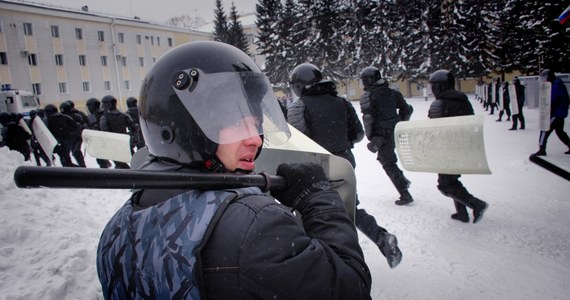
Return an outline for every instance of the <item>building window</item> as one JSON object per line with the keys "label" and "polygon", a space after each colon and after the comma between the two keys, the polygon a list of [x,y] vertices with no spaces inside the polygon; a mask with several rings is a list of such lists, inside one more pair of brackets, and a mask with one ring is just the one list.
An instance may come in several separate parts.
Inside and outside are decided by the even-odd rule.
{"label": "building window", "polygon": [[124,67],[128,66],[127,65],[127,58],[124,56],[122,56],[121,59],[121,65]]}
{"label": "building window", "polygon": [[151,45],[155,46],[154,45],[154,36],[152,36],[150,37]]}
{"label": "building window", "polygon": [[144,67],[144,58],[143,57],[139,57],[139,65],[142,67]]}
{"label": "building window", "polygon": [[5,52],[0,52],[0,64],[2,65],[6,65],[8,64],[7,53]]}
{"label": "building window", "polygon": [[124,82],[124,86],[126,90],[131,90],[130,86],[130,82],[129,80],[125,80]]}
{"label": "building window", "polygon": [[80,28],[75,28],[75,33],[77,41],[78,40],[82,40],[83,38],[82,33],[82,29]]}
{"label": "building window", "polygon": [[59,92],[62,94],[66,94],[68,93],[67,89],[67,85],[66,82],[60,82],[59,85]]}
{"label": "building window", "polygon": [[35,66],[37,65],[37,61],[36,54],[28,54],[28,59],[29,65]]}
{"label": "building window", "polygon": [[154,57],[152,59],[153,63],[155,63],[157,59],[158,58]]}
{"label": "building window", "polygon": [[160,46],[160,37],[155,38],[157,39],[157,45]]}
{"label": "building window", "polygon": [[86,66],[86,56],[84,55],[79,55],[79,64],[82,66]]}
{"label": "building window", "polygon": [[84,81],[83,83],[82,81],[83,91],[85,92],[89,92],[91,91],[90,82],[86,81]]}
{"label": "building window", "polygon": [[52,25],[51,28],[51,33],[52,37],[57,38],[59,38],[59,27],[57,26]]}
{"label": "building window", "polygon": [[32,24],[30,23],[23,23],[24,33],[24,35],[29,36],[33,35],[33,31]]}
{"label": "building window", "polygon": [[101,56],[101,64],[102,66],[106,66],[108,65],[107,60],[107,56]]}
{"label": "building window", "polygon": [[171,47],[173,46],[173,42],[172,38],[168,38],[167,42],[168,40],[168,46]]}
{"label": "building window", "polygon": [[104,31],[98,31],[98,41],[100,42],[104,42],[105,40],[104,35]]}
{"label": "building window", "polygon": [[32,89],[33,93],[37,95],[41,95],[41,87],[40,83],[33,83],[32,85]]}
{"label": "building window", "polygon": [[63,55],[61,54],[56,54],[55,57],[55,61],[57,66],[63,66],[64,64]]}
{"label": "building window", "polygon": [[124,33],[120,32],[118,34],[118,39],[119,43],[124,43]]}
{"label": "building window", "polygon": [[104,87],[106,91],[110,91],[111,89],[111,82],[109,81],[104,81]]}
{"label": "building window", "polygon": [[136,43],[140,45],[141,43],[142,45],[142,38],[140,34],[137,34],[136,37]]}

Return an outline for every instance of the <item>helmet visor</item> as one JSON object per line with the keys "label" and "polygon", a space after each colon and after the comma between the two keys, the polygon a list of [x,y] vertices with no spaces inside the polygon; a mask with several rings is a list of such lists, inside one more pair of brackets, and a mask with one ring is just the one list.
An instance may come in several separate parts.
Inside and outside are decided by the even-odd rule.
{"label": "helmet visor", "polygon": [[[272,143],[278,145],[285,143],[291,135],[277,99],[267,78],[263,74],[248,71],[240,72],[205,73],[197,69],[190,69],[177,73],[173,81],[173,88],[186,109],[207,137],[212,141],[219,144],[228,144],[252,137],[262,135]],[[220,137],[220,130],[231,127],[233,134],[229,138],[225,134],[223,141]],[[256,120],[252,123],[243,121],[252,117]],[[180,86],[180,78],[184,83]]]}

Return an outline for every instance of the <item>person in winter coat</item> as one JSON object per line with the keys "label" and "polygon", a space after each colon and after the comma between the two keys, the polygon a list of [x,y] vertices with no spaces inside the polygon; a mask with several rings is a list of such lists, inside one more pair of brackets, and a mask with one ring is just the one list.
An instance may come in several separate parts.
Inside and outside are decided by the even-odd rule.
{"label": "person in winter coat", "polygon": [[[332,81],[324,80],[320,69],[311,63],[304,63],[295,67],[291,75],[290,83],[294,93],[300,98],[288,109],[287,118],[289,123],[331,153],[349,161],[354,169],[356,164],[354,156],[351,150],[354,144],[361,141],[364,136],[364,131],[352,104],[345,99],[338,96],[336,86]],[[355,218],[356,227],[360,230],[376,244],[387,259],[389,265],[392,269],[399,264],[402,258],[402,254],[397,244],[397,238],[386,230],[378,225],[374,217],[368,214],[365,210],[358,207],[359,201],[357,196],[356,202],[357,206]]]}
{"label": "person in winter coat", "polygon": [[398,158],[395,152],[394,130],[397,123],[402,120],[409,120],[414,109],[406,102],[401,93],[389,87],[388,81],[382,79],[379,69],[371,66],[363,69],[360,74],[360,78],[365,92],[360,100],[361,111],[363,115],[363,120],[366,136],[370,142],[368,144],[368,149],[372,152],[377,154],[377,159],[396,188],[400,195],[399,200],[395,201],[395,205],[406,205],[412,203],[414,200],[408,190],[411,183],[404,175],[402,170],[397,165]]}
{"label": "person in winter coat", "polygon": [[[448,70],[438,70],[431,74],[429,80],[436,100],[430,106],[428,113],[428,118],[440,118],[469,115],[473,115],[474,111],[466,95],[459,91],[455,90],[455,77]],[[453,199],[456,210],[456,213],[452,214],[451,218],[465,223],[469,222],[469,216],[466,207],[473,209],[473,223],[479,222],[488,207],[487,203],[471,195],[459,180],[462,175],[444,174],[438,174],[438,188],[444,195]]]}
{"label": "person in winter coat", "polygon": [[[102,101],[104,113],[100,120],[100,130],[104,131],[125,134],[129,133],[126,131],[133,132],[139,129],[137,127],[132,118],[127,114],[119,111],[116,106],[117,104],[117,100],[113,95],[108,95],[103,97]],[[128,164],[124,162],[114,161],[115,168],[120,169],[128,169],[130,168]]]}
{"label": "person in winter coat", "polygon": [[542,156],[546,156],[546,147],[547,141],[551,133],[555,131],[560,140],[567,146],[569,150],[564,153],[570,154],[570,138],[564,130],[564,120],[568,115],[568,111],[570,103],[570,97],[566,88],[566,87],[561,79],[555,76],[555,72],[551,69],[545,69],[540,74],[540,80],[549,82],[552,84],[551,89],[551,100],[550,123],[550,127],[548,131],[541,131],[539,138],[539,150],[533,155]]}
{"label": "person in winter coat", "polygon": [[5,112],[2,112],[0,116],[0,121],[4,129],[3,141],[6,146],[11,150],[20,152],[24,157],[25,161],[29,161],[31,157],[31,150],[30,145],[28,142],[31,138],[31,134],[19,125],[19,121],[24,117],[22,115],[18,116],[17,114]]}
{"label": "person in winter coat", "polygon": [[[104,114],[104,112],[101,108],[101,102],[96,98],[91,98],[87,100],[86,105],[89,112],[88,119],[88,128],[94,130],[100,130],[99,124],[100,120]],[[109,160],[97,158],[96,161],[100,168],[110,168],[111,164]]]}
{"label": "person in winter coat", "polygon": [[520,122],[520,126],[519,129],[524,130],[525,128],[525,120],[523,112],[523,109],[525,101],[525,87],[521,84],[519,79],[515,77],[513,80],[513,85],[515,86],[516,94],[516,98],[518,110],[518,114],[514,114],[512,117],[512,127],[508,130],[517,130],[518,123]]}
{"label": "person in winter coat", "polygon": [[41,146],[39,142],[36,138],[33,128],[33,124],[34,120],[38,117],[36,109],[29,112],[30,119],[26,121],[28,126],[32,132],[32,136],[30,140],[31,151],[34,156],[37,166],[41,166],[41,160],[45,161],[46,166],[50,166],[53,164]]}
{"label": "person in winter coat", "polygon": [[140,131],[139,110],[138,105],[138,101],[135,97],[130,97],[126,99],[127,109],[126,113],[130,116],[136,125],[135,130],[128,132],[131,136],[131,148],[132,148],[131,152],[133,153],[137,150],[145,146],[144,139]]}
{"label": "person in winter coat", "polygon": [[87,128],[87,124],[84,119],[82,115],[74,112],[69,100],[60,104],[60,111],[61,113],[70,117],[77,123],[77,130],[73,133],[73,137],[72,155],[76,161],[78,166],[82,167],[86,167],[86,166],[83,154],[81,150],[82,140],[82,130]]}
{"label": "person in winter coat", "polygon": [[502,98],[503,102],[500,104],[502,104],[502,108],[499,113],[499,118],[495,121],[500,122],[502,121],[502,117],[505,113],[507,116],[507,121],[510,121],[511,119],[510,100],[511,102],[509,91],[509,85],[508,81],[504,81],[502,84]]}
{"label": "person in winter coat", "polygon": [[[127,299],[140,298],[165,299],[370,299],[371,277],[360,247],[356,230],[338,193],[332,190],[321,166],[312,163],[300,164],[280,164],[276,173],[285,178],[288,186],[269,195],[257,187],[208,189],[145,189],[137,191],[111,219],[102,233],[97,252],[97,269],[104,297],[108,299]],[[286,141],[290,134],[268,79],[248,55],[231,45],[212,41],[201,41],[183,44],[171,50],[153,65],[142,84],[140,102],[140,120],[149,155],[139,169],[144,170],[235,176],[252,173],[255,167],[255,159],[262,150],[263,138]]]}
{"label": "person in winter coat", "polygon": [[49,104],[44,107],[44,113],[45,115],[44,122],[57,141],[58,141],[58,144],[53,151],[59,156],[62,166],[67,167],[79,167],[71,162],[71,155],[76,138],[76,135],[79,130],[79,125],[70,116],[60,113],[55,105]]}

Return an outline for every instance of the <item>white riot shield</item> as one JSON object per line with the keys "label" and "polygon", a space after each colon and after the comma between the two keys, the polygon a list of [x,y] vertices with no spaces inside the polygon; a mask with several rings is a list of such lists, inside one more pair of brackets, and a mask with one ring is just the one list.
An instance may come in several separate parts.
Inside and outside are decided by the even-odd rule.
{"label": "white riot shield", "polygon": [[498,99],[500,106],[500,110],[504,110],[505,109],[504,104],[504,98],[503,100],[504,92],[504,88],[502,85],[499,89],[499,95]]}
{"label": "white riot shield", "polygon": [[491,99],[490,99],[492,104],[496,103],[497,99],[496,98],[496,85],[493,83],[491,83]]}
{"label": "white riot shield", "polygon": [[550,129],[550,125],[551,121],[550,122],[551,98],[551,82],[540,82],[539,85],[539,129],[542,131],[547,131]]}
{"label": "white riot shield", "polygon": [[19,120],[18,125],[21,127],[31,135],[32,133],[31,129],[29,127],[23,118]]}
{"label": "white riot shield", "polygon": [[409,171],[449,174],[491,174],[486,157],[483,135],[483,116],[460,116],[453,117],[402,122],[397,123],[395,130],[395,139],[398,156],[403,167]]}
{"label": "white riot shield", "polygon": [[350,216],[354,221],[356,189],[356,178],[351,164],[345,159],[331,154],[318,144],[292,126],[288,125],[291,132],[291,138],[284,145],[276,145],[266,137],[264,140],[264,144],[262,152],[255,162],[255,173],[266,172],[270,174],[275,174],[278,165],[282,163],[297,163],[312,162],[320,164],[323,168],[327,176],[332,183],[335,190],[339,193],[345,204]]}
{"label": "white riot shield", "polygon": [[128,134],[124,134],[109,132],[86,129],[82,130],[82,137],[84,145],[88,154],[94,158],[105,159],[129,163],[131,162],[131,154],[130,137]]}
{"label": "white riot shield", "polygon": [[488,88],[489,88],[487,84],[484,84],[482,90],[483,88],[483,101],[485,104],[488,100]]}
{"label": "white riot shield", "polygon": [[53,164],[52,158],[54,149],[58,143],[56,139],[53,135],[49,130],[43,121],[39,117],[35,117],[32,123],[33,132],[36,139],[46,154],[48,158],[51,162]]}
{"label": "white riot shield", "polygon": [[519,114],[518,101],[518,99],[516,91],[516,87],[514,84],[510,84],[509,87],[510,107],[510,108],[512,115]]}

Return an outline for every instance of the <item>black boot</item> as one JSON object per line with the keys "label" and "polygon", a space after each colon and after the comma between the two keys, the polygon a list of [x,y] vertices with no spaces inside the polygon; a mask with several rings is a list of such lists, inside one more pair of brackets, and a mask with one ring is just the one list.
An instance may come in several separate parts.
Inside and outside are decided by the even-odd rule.
{"label": "black boot", "polygon": [[379,236],[378,240],[376,243],[380,250],[387,260],[390,268],[394,268],[401,262],[402,258],[402,253],[398,246],[398,242],[396,236],[387,232],[385,232]]}
{"label": "black boot", "polygon": [[395,201],[395,204],[400,206],[407,205],[413,202],[414,201],[411,195],[408,191],[409,190],[407,190],[400,192],[401,195],[399,199]]}
{"label": "black boot", "polygon": [[539,156],[545,156],[547,155],[545,149],[545,147],[544,146],[540,146],[539,151],[538,150],[535,154],[534,152],[534,155]]}
{"label": "black boot", "polygon": [[463,205],[460,203],[456,201],[454,201],[454,205],[456,209],[457,212],[456,213],[451,215],[451,218],[462,222],[467,223],[469,222],[469,216],[465,205]]}
{"label": "black boot", "polygon": [[481,200],[474,197],[474,198],[470,200],[473,204],[473,223],[476,223],[480,221],[488,207],[487,203]]}

